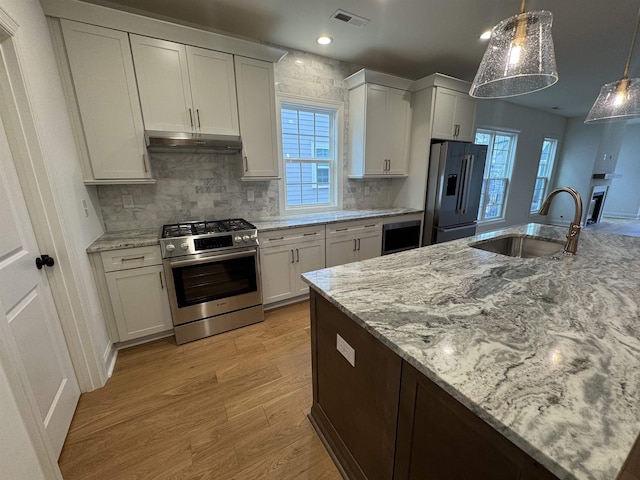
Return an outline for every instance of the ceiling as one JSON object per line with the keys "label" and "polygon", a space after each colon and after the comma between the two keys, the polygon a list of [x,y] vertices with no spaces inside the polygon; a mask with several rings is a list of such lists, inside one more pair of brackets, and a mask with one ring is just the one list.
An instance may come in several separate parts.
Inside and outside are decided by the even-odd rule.
{"label": "ceiling", "polygon": [[[520,2],[516,0],[211,0],[83,0],[90,2],[167,19],[178,22],[199,25],[217,31],[323,55],[395,75],[417,79],[437,71],[472,82],[487,42],[479,40],[479,35],[503,19],[519,13]],[[548,10],[553,13],[553,34],[559,78],[555,85],[542,91],[509,99],[515,103],[550,111],[568,117],[586,115],[603,84],[618,80],[622,75],[640,5],[640,0],[585,1],[581,0],[530,0],[526,5],[526,11]],[[371,21],[361,28],[330,18],[338,8]],[[635,52],[629,72],[630,77],[640,77],[640,52]],[[314,40],[321,34],[329,34],[335,40],[330,46],[319,46]]]}

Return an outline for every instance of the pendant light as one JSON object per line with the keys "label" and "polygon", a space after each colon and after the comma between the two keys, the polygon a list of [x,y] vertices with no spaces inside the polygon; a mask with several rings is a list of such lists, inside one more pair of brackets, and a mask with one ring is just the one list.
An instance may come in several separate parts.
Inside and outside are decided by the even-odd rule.
{"label": "pendant light", "polygon": [[600,93],[585,120],[586,124],[617,120],[625,120],[629,118],[640,116],[640,78],[628,78],[628,71],[640,23],[640,10],[639,10],[636,24],[622,79],[604,85],[601,89]]}
{"label": "pendant light", "polygon": [[520,14],[503,20],[493,28],[490,40],[469,93],[474,98],[502,98],[526,94],[546,88],[556,83],[558,79],[551,28],[552,24],[552,14],[547,11],[525,12],[525,0],[522,0]]}

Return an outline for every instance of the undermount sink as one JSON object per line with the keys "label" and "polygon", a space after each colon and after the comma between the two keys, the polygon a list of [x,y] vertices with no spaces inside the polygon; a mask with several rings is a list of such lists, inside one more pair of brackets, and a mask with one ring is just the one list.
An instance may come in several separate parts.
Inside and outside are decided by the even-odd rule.
{"label": "undermount sink", "polygon": [[474,248],[513,257],[526,258],[531,258],[557,254],[563,251],[564,246],[564,242],[559,242],[538,238],[536,238],[514,235],[496,238],[491,240],[476,242],[468,245]]}

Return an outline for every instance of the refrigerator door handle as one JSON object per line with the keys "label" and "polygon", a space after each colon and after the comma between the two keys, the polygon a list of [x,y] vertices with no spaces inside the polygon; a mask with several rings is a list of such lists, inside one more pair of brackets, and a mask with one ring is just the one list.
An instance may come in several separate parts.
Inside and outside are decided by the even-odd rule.
{"label": "refrigerator door handle", "polygon": [[474,155],[465,155],[463,158],[464,165],[464,169],[460,201],[460,209],[459,213],[463,214],[467,213],[469,198],[469,193],[471,186],[471,178],[473,170]]}
{"label": "refrigerator door handle", "polygon": [[460,181],[456,201],[456,211],[455,209],[456,214],[461,214],[462,212],[464,198],[464,194],[466,182],[467,162],[468,156],[465,154],[462,158],[462,164],[460,176]]}

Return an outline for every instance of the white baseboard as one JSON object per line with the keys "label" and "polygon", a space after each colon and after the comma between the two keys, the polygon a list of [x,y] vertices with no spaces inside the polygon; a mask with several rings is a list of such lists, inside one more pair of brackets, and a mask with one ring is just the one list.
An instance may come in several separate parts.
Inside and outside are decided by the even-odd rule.
{"label": "white baseboard", "polygon": [[266,311],[281,307],[295,303],[298,303],[309,299],[309,294],[306,294],[284,300],[264,305],[264,310]]}
{"label": "white baseboard", "polygon": [[110,378],[114,370],[118,352],[118,349],[114,343],[110,342],[109,343],[103,355],[103,359],[104,363],[107,367],[107,377]]}

